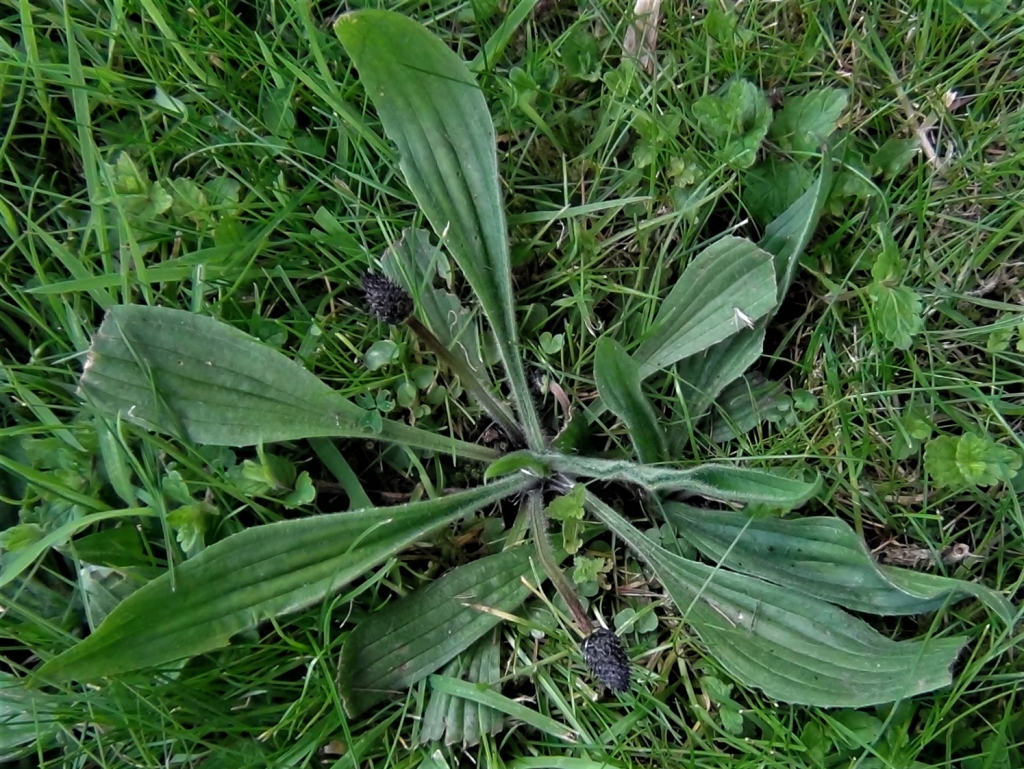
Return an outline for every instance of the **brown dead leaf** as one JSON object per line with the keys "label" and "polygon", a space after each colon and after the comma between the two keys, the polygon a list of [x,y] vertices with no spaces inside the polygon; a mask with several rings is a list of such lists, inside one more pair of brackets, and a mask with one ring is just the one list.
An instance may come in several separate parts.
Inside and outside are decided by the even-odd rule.
{"label": "brown dead leaf", "polygon": [[[934,567],[936,563],[935,553],[927,548],[918,548],[896,543],[890,543],[876,550],[876,556],[879,562],[889,565],[915,569],[925,569]],[[948,566],[956,565],[973,555],[968,545],[961,543],[944,548],[940,554],[941,561]]]}

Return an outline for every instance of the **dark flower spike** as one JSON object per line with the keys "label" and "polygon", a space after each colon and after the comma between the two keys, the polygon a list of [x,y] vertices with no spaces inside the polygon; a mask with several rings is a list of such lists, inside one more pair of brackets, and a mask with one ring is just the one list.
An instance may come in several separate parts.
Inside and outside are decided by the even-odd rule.
{"label": "dark flower spike", "polygon": [[629,660],[617,635],[611,629],[599,628],[583,639],[581,646],[586,664],[595,677],[611,690],[618,693],[625,692],[630,686],[630,673]]}
{"label": "dark flower spike", "polygon": [[367,272],[362,279],[362,285],[368,310],[372,316],[381,321],[390,325],[396,325],[401,323],[413,313],[413,300],[406,291],[383,274],[371,272]]}

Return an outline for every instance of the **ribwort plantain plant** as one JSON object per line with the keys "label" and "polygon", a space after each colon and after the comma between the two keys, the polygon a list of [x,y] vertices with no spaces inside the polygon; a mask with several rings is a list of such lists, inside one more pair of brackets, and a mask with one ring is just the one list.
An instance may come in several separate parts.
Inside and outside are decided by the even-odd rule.
{"label": "ribwort plantain plant", "polygon": [[[355,715],[440,669],[478,642],[531,595],[523,579],[538,573],[551,580],[574,616],[586,665],[611,691],[622,693],[630,687],[629,657],[612,631],[593,625],[560,564],[579,549],[586,514],[639,555],[706,651],[740,682],[784,702],[850,707],[893,701],[947,685],[965,639],[935,636],[896,642],[842,609],[885,616],[933,612],[954,598],[973,595],[1005,622],[1013,615],[1002,596],[972,583],[878,566],[850,527],[834,517],[755,517],[745,507],[787,512],[815,498],[820,482],[799,465],[769,471],[732,464],[685,464],[673,455],[661,415],[645,392],[643,382],[670,368],[685,382],[690,417],[699,417],[760,356],[766,325],[782,301],[831,185],[827,152],[813,186],[769,226],[759,244],[731,235],[718,238],[689,262],[663,300],[651,326],[637,339],[604,335],[597,344],[592,372],[601,398],[583,413],[590,422],[622,423],[635,456],[595,457],[560,448],[546,434],[529,388],[521,351],[494,137],[487,105],[466,64],[420,24],[391,12],[364,10],[341,16],[335,28],[399,157],[402,174],[426,219],[464,277],[491,329],[503,373],[504,391],[465,358],[421,273],[415,250],[426,238],[409,230],[385,274],[369,273],[362,282],[369,311],[385,323],[404,323],[456,375],[481,408],[508,434],[513,451],[507,453],[369,414],[283,355],[215,319],[178,310],[141,306],[113,306],[95,335],[81,379],[80,394],[96,410],[199,445],[250,446],[303,438],[369,438],[486,465],[483,484],[457,493],[398,506],[294,519],[246,529],[212,545],[146,585],[119,604],[92,634],[38,668],[37,681],[92,680],[164,664],[225,646],[236,633],[325,598],[431,532],[499,501],[520,498],[533,541],[509,541],[504,550],[458,568],[358,623],[345,639],[339,676],[345,708]],[[587,483],[619,483],[675,529],[703,558],[684,558],[643,533]],[[549,542],[545,501],[554,494],[562,537]],[[727,510],[698,508],[677,500],[678,493],[728,504]]]}

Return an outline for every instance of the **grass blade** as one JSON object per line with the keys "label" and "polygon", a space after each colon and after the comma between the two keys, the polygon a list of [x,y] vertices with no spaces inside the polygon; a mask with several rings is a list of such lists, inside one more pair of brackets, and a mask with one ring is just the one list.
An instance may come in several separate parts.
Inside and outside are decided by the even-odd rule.
{"label": "grass blade", "polygon": [[0,671],[0,761],[5,763],[19,755],[30,742],[39,750],[46,750],[61,727],[57,714],[64,704],[60,698],[25,689],[24,680],[4,671]]}
{"label": "grass blade", "polygon": [[492,690],[467,682],[443,676],[434,675],[429,678],[430,688],[444,693],[492,708],[554,737],[572,742],[574,734],[570,728],[553,719],[512,700]]}
{"label": "grass blade", "polygon": [[345,458],[334,444],[326,438],[312,438],[309,442],[317,456],[327,469],[332,473],[344,490],[349,499],[349,509],[354,510],[372,507],[372,503],[362,486],[361,482]]}

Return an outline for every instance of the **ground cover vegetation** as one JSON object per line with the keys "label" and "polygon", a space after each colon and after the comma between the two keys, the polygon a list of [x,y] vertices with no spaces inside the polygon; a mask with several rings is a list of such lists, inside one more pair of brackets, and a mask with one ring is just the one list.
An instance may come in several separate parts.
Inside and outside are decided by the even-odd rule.
{"label": "ground cover vegetation", "polygon": [[1,756],[27,766],[442,766],[471,761],[518,766],[711,766],[1012,767],[1021,763],[1015,644],[1021,549],[1019,384],[1024,316],[1020,309],[1022,12],[996,2],[849,6],[827,3],[554,6],[530,1],[337,9],[295,3],[9,6],[4,23],[0,406]]}

